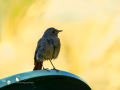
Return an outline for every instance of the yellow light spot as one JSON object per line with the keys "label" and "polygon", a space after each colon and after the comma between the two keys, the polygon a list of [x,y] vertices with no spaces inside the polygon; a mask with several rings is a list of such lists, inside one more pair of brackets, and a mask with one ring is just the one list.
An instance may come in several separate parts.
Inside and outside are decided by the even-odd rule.
{"label": "yellow light spot", "polygon": [[12,45],[8,42],[3,42],[0,47],[0,52],[3,57],[10,56],[14,54],[14,49]]}

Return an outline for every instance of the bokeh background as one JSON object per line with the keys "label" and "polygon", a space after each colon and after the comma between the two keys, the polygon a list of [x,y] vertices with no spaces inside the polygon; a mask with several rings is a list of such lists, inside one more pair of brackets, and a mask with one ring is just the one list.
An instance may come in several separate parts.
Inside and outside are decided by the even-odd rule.
{"label": "bokeh background", "polygon": [[[54,27],[57,29],[64,31],[58,35],[61,41],[61,50],[59,55],[57,59],[53,61],[53,63],[57,69],[67,71],[75,74],[79,76],[85,80],[90,86],[94,90],[120,90],[120,0],[0,0],[0,78],[2,78],[19,73],[25,72],[33,70],[34,64],[34,53],[37,45],[37,41],[41,38],[45,30],[50,27]],[[51,63],[46,61],[44,64],[45,67],[52,68]]]}

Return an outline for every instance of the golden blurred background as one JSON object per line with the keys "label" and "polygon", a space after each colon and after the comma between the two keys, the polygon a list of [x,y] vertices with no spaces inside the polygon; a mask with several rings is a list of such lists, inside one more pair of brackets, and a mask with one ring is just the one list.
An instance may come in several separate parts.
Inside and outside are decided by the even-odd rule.
{"label": "golden blurred background", "polygon": [[[120,0],[0,0],[0,78],[3,78],[12,75],[33,70],[34,64],[34,53],[37,45],[37,41],[41,38],[45,30],[50,27],[54,27],[57,29],[64,31],[58,35],[61,41],[61,50],[59,55],[57,59],[53,63],[57,69],[67,71],[75,74],[79,76],[85,80],[90,86],[94,90],[120,90],[120,70],[119,72],[120,66],[120,9]],[[52,68],[50,62],[45,61],[44,64],[45,67]]]}

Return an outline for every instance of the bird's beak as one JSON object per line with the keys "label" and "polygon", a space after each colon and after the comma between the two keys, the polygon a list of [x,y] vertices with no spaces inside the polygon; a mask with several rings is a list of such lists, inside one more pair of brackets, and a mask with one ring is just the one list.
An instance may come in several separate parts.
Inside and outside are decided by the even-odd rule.
{"label": "bird's beak", "polygon": [[64,31],[62,30],[57,30],[58,33]]}

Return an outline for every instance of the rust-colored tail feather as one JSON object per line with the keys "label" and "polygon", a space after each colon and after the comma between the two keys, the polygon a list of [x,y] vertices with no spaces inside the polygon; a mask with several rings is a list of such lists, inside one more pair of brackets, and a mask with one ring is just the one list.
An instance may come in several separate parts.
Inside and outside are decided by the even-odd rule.
{"label": "rust-colored tail feather", "polygon": [[36,70],[41,70],[42,68],[43,61],[42,63],[40,62],[36,62],[35,66],[33,70],[33,71]]}

